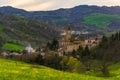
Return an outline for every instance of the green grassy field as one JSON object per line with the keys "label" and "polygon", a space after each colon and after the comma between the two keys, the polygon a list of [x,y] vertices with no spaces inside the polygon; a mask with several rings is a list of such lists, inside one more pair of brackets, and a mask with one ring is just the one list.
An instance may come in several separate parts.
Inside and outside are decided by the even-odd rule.
{"label": "green grassy field", "polygon": [[9,51],[13,50],[14,51],[23,51],[25,48],[22,46],[14,44],[9,43],[5,43],[2,48],[4,50],[8,50]]}
{"label": "green grassy field", "polygon": [[116,15],[104,14],[96,13],[98,14],[91,14],[90,16],[86,16],[84,19],[84,23],[86,24],[95,25],[99,28],[104,28],[108,26],[112,20],[116,19],[120,19],[120,16]]}
{"label": "green grassy field", "polygon": [[[0,59],[0,80],[57,80],[55,79],[60,80],[120,80],[120,77],[118,76],[113,77],[109,78],[105,78],[92,76],[87,75],[79,74],[64,72],[56,70],[46,67],[38,65],[33,65],[21,62],[14,61],[10,60]],[[111,67],[113,73],[117,74],[115,75],[120,75],[120,68],[116,67],[118,68],[112,69],[115,67]],[[119,73],[118,71],[119,69]]]}

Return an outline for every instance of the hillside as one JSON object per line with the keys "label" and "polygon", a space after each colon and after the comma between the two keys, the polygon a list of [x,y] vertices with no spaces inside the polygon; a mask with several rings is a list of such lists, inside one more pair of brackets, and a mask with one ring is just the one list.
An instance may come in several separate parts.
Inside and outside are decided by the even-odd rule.
{"label": "hillside", "polygon": [[[104,78],[106,79],[98,77],[97,77],[86,75],[80,74],[70,73],[59,71],[46,67],[38,65],[32,65],[21,62],[14,61],[10,60],[0,59],[0,75],[1,73],[0,78],[2,80],[57,80],[55,79],[60,80],[116,80],[120,79],[119,74],[120,74],[120,73],[115,73],[116,71],[120,70],[120,68],[117,68],[117,65],[113,66],[111,66],[111,69],[113,73],[117,74],[115,75],[118,75],[118,76],[110,78]],[[114,68],[116,69],[113,69]]]}
{"label": "hillside", "polygon": [[25,18],[20,16],[15,16],[7,14],[0,13],[0,38],[4,40],[2,41],[7,44],[8,43],[10,43],[20,45],[25,46],[29,43],[33,44],[31,45],[35,45],[38,44],[36,45],[41,46],[43,45],[50,40],[54,39],[53,38],[58,36],[58,33],[57,29],[54,28],[48,25],[47,25],[44,23],[36,20],[28,19]]}
{"label": "hillside", "polygon": [[106,79],[108,78],[103,79],[105,78],[103,78],[91,76],[80,74],[70,73],[59,71],[49,68],[42,66],[36,65],[32,65],[21,62],[20,62],[9,60],[0,59],[0,64],[1,62],[0,68],[1,74],[0,79],[3,80],[5,79],[10,80],[29,80],[27,79],[36,80],[55,80],[57,78],[59,80],[69,80],[67,79],[74,80],[79,80],[77,79],[84,80],[114,80],[119,79],[119,76],[116,76],[120,74],[119,72],[116,73],[117,70],[118,72],[119,68],[120,70],[119,65],[112,66],[110,67],[111,71],[114,75],[117,75],[114,77]]}
{"label": "hillside", "polygon": [[[72,26],[72,29],[76,30],[80,30],[80,31],[84,30],[87,31],[85,30],[95,33],[93,32],[97,32],[99,34],[103,34],[109,32],[116,31],[114,30],[120,29],[119,24],[120,26],[120,19],[119,19],[115,17],[120,15],[120,7],[118,6],[109,7],[105,6],[100,7],[98,6],[93,6],[83,5],[79,5],[81,6],[72,7],[74,8],[62,9],[62,8],[57,10],[49,11],[27,11],[15,8],[9,6],[3,7],[0,8],[0,12],[4,13],[15,14],[13,15],[23,16],[27,18],[30,18],[39,20],[45,22],[47,24],[58,27],[62,28],[69,24],[73,25]],[[89,17],[90,20],[91,18],[89,16],[93,17],[93,14],[101,14],[94,17],[96,17],[96,18],[92,19],[92,22],[96,20],[97,17],[97,19],[98,23],[95,23],[91,25],[91,24],[88,23],[90,22],[84,23],[84,19],[87,17]],[[102,28],[100,27],[105,27],[106,25],[106,28]],[[115,25],[114,22],[115,20],[115,22],[117,25]],[[101,21],[104,20],[105,20],[105,22]],[[114,16],[115,15],[117,16]]]}

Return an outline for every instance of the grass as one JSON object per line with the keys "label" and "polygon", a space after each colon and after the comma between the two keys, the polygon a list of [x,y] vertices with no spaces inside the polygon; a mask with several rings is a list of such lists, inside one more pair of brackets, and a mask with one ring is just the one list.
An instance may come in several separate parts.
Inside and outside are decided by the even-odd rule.
{"label": "grass", "polygon": [[2,48],[3,50],[14,51],[23,51],[25,48],[22,46],[14,44],[9,43],[5,43]]}
{"label": "grass", "polygon": [[0,59],[0,80],[57,80],[55,79],[60,80],[120,80],[120,65],[115,65],[110,67],[109,70],[110,68],[113,75],[113,73],[117,75],[116,76],[108,78],[98,77],[86,75],[73,73],[64,72],[56,70],[46,67],[38,65],[33,65],[21,62],[15,61],[10,60]]}
{"label": "grass", "polygon": [[[23,62],[14,61],[12,60],[0,59],[0,80],[57,80],[55,79],[60,80],[120,80],[120,64],[117,64],[109,67],[110,72],[112,76],[112,77],[107,78],[101,77],[96,77],[94,74],[93,76],[81,74],[71,73],[60,71],[53,69],[43,66],[33,64],[32,66],[32,64],[28,64]],[[98,72],[99,73],[95,73],[97,74],[95,75],[102,74]]]}
{"label": "grass", "polygon": [[117,15],[107,14],[95,13],[97,14],[93,13],[95,14],[91,14],[90,16],[86,16],[84,19],[84,23],[87,24],[91,25],[95,25],[99,28],[104,28],[108,26],[112,20],[119,19],[120,19],[120,16]]}
{"label": "grass", "polygon": [[[119,80],[120,80],[120,64],[116,64],[114,65],[109,67],[109,69],[111,73],[112,76],[115,77],[119,77]],[[117,80],[117,79],[116,78],[116,80]]]}
{"label": "grass", "polygon": [[80,74],[70,73],[59,71],[46,67],[38,65],[32,65],[21,62],[14,61],[10,60],[0,59],[0,80],[57,80],[55,79],[60,80],[107,80],[107,79],[95,77],[93,76],[84,75]]}

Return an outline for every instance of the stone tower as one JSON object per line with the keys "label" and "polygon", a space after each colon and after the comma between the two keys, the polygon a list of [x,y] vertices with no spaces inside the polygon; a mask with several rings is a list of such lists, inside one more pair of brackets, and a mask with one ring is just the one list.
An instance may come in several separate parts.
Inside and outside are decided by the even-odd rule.
{"label": "stone tower", "polygon": [[71,32],[71,28],[70,27],[66,27],[65,30],[65,37],[64,35],[65,41],[70,41],[71,37],[72,37]]}

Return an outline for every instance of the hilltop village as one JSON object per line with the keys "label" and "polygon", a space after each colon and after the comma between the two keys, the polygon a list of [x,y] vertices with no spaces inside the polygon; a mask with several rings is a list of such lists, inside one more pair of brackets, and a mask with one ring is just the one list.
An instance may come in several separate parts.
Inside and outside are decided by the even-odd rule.
{"label": "hilltop village", "polygon": [[73,50],[77,50],[79,47],[80,46],[84,47],[87,46],[90,48],[95,46],[99,44],[101,40],[102,37],[97,37],[95,38],[91,37],[83,39],[82,40],[79,36],[75,37],[72,35],[72,32],[71,27],[66,27],[63,31],[64,35],[62,37],[59,41],[59,50],[57,50],[63,52],[61,51],[65,52],[63,51],[68,52],[72,52]]}

